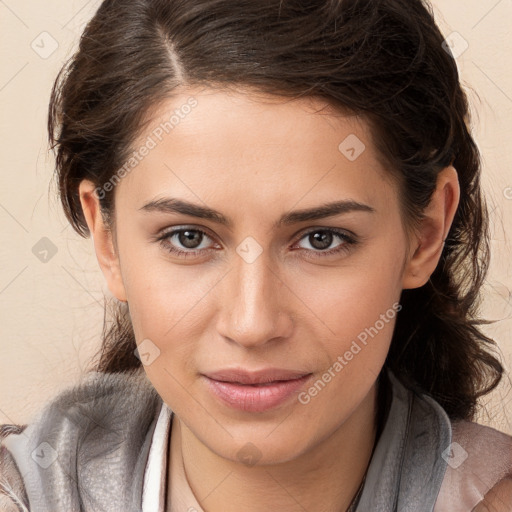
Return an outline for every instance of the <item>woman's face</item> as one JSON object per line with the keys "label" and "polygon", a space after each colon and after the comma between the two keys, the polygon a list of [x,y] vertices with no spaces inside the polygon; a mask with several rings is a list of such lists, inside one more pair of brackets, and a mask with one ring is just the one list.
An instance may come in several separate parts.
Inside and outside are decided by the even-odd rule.
{"label": "woman's face", "polygon": [[[397,191],[377,157],[367,125],[359,118],[316,112],[325,105],[321,100],[265,101],[254,96],[210,90],[191,90],[161,105],[134,146],[140,162],[123,176],[115,191],[116,240],[120,269],[119,283],[111,286],[120,299],[127,300],[145,371],[161,397],[202,443],[218,454],[236,461],[243,446],[255,445],[260,462],[290,460],[334,433],[370,393],[387,355],[404,282],[404,266],[409,247],[402,227]],[[249,372],[272,367],[312,375],[287,397],[275,403],[246,401],[246,409],[227,403],[212,392],[205,374],[226,369],[244,369]],[[321,210],[336,202],[340,208]],[[173,211],[177,203],[183,211]]]}

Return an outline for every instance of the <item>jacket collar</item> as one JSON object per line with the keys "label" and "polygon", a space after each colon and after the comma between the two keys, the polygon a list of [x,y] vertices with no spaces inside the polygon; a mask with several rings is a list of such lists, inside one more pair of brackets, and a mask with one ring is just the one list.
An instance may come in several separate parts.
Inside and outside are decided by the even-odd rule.
{"label": "jacket collar", "polygon": [[112,504],[116,504],[115,510],[126,512],[140,512],[144,471],[157,415],[163,402],[148,380],[143,371],[130,374],[104,374],[96,372],[87,375],[79,385],[58,395],[20,435],[7,437],[3,442],[15,459],[24,481],[32,512],[112,512]]}
{"label": "jacket collar", "polygon": [[430,396],[405,387],[388,367],[384,368],[392,388],[392,400],[386,422],[369,465],[364,488],[355,512],[366,512],[372,510],[391,512],[431,512],[434,508],[446,470],[447,463],[441,454],[451,443],[452,433],[450,420],[443,408]]}

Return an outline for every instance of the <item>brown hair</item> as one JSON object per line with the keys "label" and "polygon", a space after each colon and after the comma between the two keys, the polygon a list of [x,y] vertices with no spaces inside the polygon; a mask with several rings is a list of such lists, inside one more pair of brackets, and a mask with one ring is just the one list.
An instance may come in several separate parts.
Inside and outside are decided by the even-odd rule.
{"label": "brown hair", "polygon": [[[480,156],[469,130],[468,106],[455,63],[434,20],[431,6],[422,0],[105,0],[84,30],[78,49],[58,74],[52,91],[48,121],[49,141],[56,154],[56,175],[63,208],[74,229],[83,237],[89,234],[80,203],[77,186],[85,178],[101,187],[121,168],[132,150],[133,141],[145,126],[146,113],[178,89],[190,86],[249,89],[294,98],[316,95],[343,112],[354,112],[368,121],[379,153],[400,186],[401,205],[407,225],[416,225],[430,200],[440,170],[453,163],[460,181],[460,202],[437,268],[422,288],[403,290],[391,347],[385,363],[408,387],[418,387],[433,396],[453,419],[473,419],[478,398],[496,388],[505,370],[493,353],[496,342],[484,335],[479,326],[488,322],[475,317],[489,261],[488,213],[480,189]],[[102,348],[94,369],[104,372],[126,372],[141,367],[133,352],[136,346],[127,305],[115,303],[111,324],[105,319]],[[114,190],[101,197],[102,212],[113,226]]]}

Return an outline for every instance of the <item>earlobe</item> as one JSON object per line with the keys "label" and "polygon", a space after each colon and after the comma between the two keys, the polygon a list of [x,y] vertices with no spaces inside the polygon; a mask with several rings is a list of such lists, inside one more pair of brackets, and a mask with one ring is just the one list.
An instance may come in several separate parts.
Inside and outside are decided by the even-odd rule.
{"label": "earlobe", "polygon": [[112,234],[104,222],[100,208],[99,199],[95,191],[95,184],[88,180],[82,180],[79,186],[79,194],[84,216],[93,239],[96,255],[101,269],[105,277],[110,291],[117,299],[123,302],[127,302],[126,294],[121,274],[119,259],[113,244]]}
{"label": "earlobe", "polygon": [[425,216],[414,240],[413,253],[406,265],[403,276],[402,289],[422,287],[427,282],[436,268],[439,261],[459,203],[460,191],[457,172],[453,166],[448,166],[439,173],[436,188],[429,204],[424,212]]}

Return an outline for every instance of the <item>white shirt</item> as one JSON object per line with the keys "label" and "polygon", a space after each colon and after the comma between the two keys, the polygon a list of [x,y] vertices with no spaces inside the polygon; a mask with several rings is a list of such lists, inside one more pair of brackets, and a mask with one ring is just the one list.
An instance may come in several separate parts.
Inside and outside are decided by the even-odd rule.
{"label": "white shirt", "polygon": [[[142,499],[142,512],[204,512],[191,489],[186,476],[180,451],[178,447],[181,441],[179,430],[171,436],[171,428],[172,412],[164,402],[158,417],[152,439],[144,476]],[[169,503],[170,510],[166,510],[166,487],[169,487],[170,498]],[[172,452],[177,455],[168,458],[169,448],[174,443]],[[170,483],[166,486],[166,476],[170,469]],[[169,436],[173,437],[169,444]]]}
{"label": "white shirt", "polygon": [[165,482],[167,470],[167,450],[170,431],[170,423],[172,412],[165,403],[163,403],[153,435],[146,467],[144,477],[142,500],[142,512],[165,512]]}

